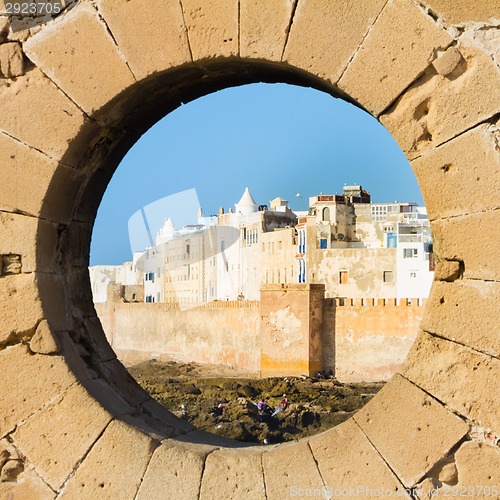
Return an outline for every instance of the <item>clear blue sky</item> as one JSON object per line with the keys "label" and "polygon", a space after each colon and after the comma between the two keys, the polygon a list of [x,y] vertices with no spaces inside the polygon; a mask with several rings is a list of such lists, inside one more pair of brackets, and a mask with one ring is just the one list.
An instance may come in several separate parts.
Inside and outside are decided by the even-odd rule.
{"label": "clear blue sky", "polygon": [[[224,90],[204,97],[179,108],[154,125],[130,150],[119,166],[110,183],[100,206],[93,233],[91,249],[91,265],[118,264],[131,259],[127,222],[134,212],[158,199],[189,189],[195,188],[205,215],[216,214],[220,206],[234,207],[247,185],[258,204],[268,204],[276,195],[289,200],[292,209],[306,210],[308,195],[341,193],[344,184],[360,184],[371,193],[373,202],[412,201],[423,204],[419,187],[407,160],[397,144],[384,127],[368,114],[350,104],[315,90],[282,84],[254,84]],[[303,199],[295,197],[295,192],[301,192]]]}

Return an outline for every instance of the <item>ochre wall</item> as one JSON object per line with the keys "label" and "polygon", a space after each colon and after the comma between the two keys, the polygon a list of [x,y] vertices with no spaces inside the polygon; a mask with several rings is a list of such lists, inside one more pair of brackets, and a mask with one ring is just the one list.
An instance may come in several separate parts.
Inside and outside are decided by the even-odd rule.
{"label": "ochre wall", "polygon": [[399,370],[417,336],[418,329],[424,313],[425,301],[418,302],[415,298],[409,306],[403,299],[398,306],[395,300],[386,300],[387,306],[382,299],[346,299],[343,306],[336,304],[334,299],[325,299],[324,311],[323,340],[324,343],[323,360],[325,368],[335,367],[335,376],[342,381],[367,381],[388,380]]}
{"label": "ochre wall", "polygon": [[260,344],[260,315],[258,302],[217,302],[204,306],[182,310],[170,307],[168,304],[106,302],[95,306],[110,344],[120,357],[128,362],[144,359],[147,355],[157,357],[165,354],[176,360],[227,365],[243,372],[247,371],[254,375],[259,372]]}
{"label": "ochre wall", "polygon": [[[383,488],[395,495],[410,487],[438,485],[442,495],[448,486],[491,486],[500,484],[498,392],[494,383],[500,379],[499,309],[500,271],[498,239],[500,186],[498,141],[500,104],[500,73],[498,57],[498,0],[336,0],[94,0],[69,1],[70,9],[33,31],[27,21],[13,31],[2,0],[0,4],[0,253],[0,366],[4,381],[0,393],[0,455],[8,459],[1,470],[10,480],[0,482],[1,496],[35,499],[158,498],[219,498],[222,485],[226,498],[280,498],[292,488],[351,487]],[[418,336],[398,374],[350,420],[326,433],[288,446],[240,448],[196,430],[166,412],[132,380],[107,343],[93,307],[87,268],[93,223],[105,188],[124,154],[149,127],[178,106],[210,92],[245,83],[278,81],[311,86],[355,103],[377,118],[397,140],[416,174],[431,221],[437,263],[434,282]]]}

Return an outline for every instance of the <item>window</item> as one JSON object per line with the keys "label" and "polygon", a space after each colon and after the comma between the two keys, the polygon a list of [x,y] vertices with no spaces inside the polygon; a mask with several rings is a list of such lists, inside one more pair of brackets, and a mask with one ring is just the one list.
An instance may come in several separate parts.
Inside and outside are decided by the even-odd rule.
{"label": "window", "polygon": [[383,282],[385,283],[389,283],[393,282],[393,272],[391,271],[384,271],[383,274]]}
{"label": "window", "polygon": [[417,272],[415,271],[410,271],[410,278],[416,278],[417,276]]}
{"label": "window", "polygon": [[340,271],[339,274],[339,283],[342,284],[347,284],[348,282],[348,271]]}
{"label": "window", "polygon": [[404,249],[403,258],[414,258],[418,256],[418,249],[414,248],[406,248]]}
{"label": "window", "polygon": [[330,211],[328,207],[325,207],[322,212],[322,221],[330,221]]}
{"label": "window", "polygon": [[321,238],[320,241],[320,249],[327,249],[327,239],[325,238]]}

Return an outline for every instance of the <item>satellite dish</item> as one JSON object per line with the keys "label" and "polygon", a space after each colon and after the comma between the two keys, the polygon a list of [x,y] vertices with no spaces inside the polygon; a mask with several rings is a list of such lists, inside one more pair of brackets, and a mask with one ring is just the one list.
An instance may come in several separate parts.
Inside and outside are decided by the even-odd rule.
{"label": "satellite dish", "polygon": [[345,237],[346,236],[342,233],[338,233],[337,238],[341,240],[343,240]]}

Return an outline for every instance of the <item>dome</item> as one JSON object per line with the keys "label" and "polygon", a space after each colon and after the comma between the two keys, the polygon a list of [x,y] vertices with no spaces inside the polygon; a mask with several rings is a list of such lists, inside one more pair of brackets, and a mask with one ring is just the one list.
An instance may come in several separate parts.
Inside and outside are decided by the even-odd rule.
{"label": "dome", "polygon": [[258,206],[249,191],[248,187],[246,187],[245,191],[242,196],[239,202],[235,206],[237,214],[246,215],[253,213],[258,211]]}

